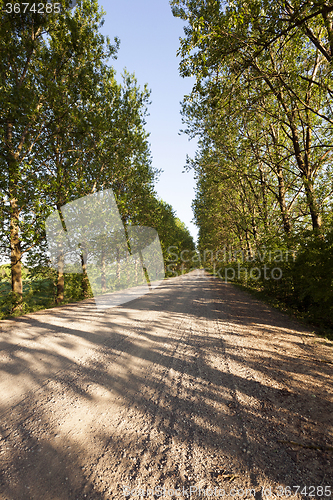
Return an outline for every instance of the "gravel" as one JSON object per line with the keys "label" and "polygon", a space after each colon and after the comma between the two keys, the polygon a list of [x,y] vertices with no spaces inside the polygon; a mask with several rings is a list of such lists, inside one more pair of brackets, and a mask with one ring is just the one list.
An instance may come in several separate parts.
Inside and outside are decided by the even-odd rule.
{"label": "gravel", "polygon": [[135,498],[289,498],[289,488],[293,498],[333,498],[332,374],[333,370],[332,342],[317,337],[303,326],[234,287],[211,277],[203,271],[194,271],[186,275],[165,280],[161,286],[142,298],[103,312],[97,310],[92,300],[27,315],[0,323],[0,500],[97,500]]}

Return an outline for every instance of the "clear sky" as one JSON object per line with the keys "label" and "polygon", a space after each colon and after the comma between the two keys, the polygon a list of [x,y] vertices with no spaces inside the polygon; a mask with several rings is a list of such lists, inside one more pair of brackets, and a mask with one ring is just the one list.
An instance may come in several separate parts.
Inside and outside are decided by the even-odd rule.
{"label": "clear sky", "polygon": [[104,25],[101,30],[103,34],[109,35],[111,42],[116,35],[120,38],[120,47],[117,60],[110,60],[110,64],[116,69],[119,82],[124,68],[135,74],[140,87],[147,83],[151,91],[151,99],[152,103],[149,107],[146,129],[150,134],[150,141],[154,167],[164,170],[156,187],[158,195],[175,209],[177,215],[186,225],[196,240],[198,228],[190,221],[194,218],[191,206],[194,195],[195,182],[193,178],[193,172],[183,172],[187,154],[193,158],[196,147],[195,141],[189,141],[185,134],[178,135],[182,127],[180,111],[180,102],[185,94],[190,93],[194,81],[190,78],[180,78],[178,69],[179,59],[176,55],[179,45],[179,39],[183,34],[184,21],[173,17],[168,0],[99,0],[100,4],[106,12]]}

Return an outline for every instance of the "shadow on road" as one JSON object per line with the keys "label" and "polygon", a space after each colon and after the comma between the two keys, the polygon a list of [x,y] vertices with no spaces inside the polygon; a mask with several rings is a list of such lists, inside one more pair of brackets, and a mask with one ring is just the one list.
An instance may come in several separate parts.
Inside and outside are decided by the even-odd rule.
{"label": "shadow on road", "polygon": [[232,475],[249,474],[252,486],[259,488],[262,477],[279,485],[298,484],[330,484],[332,480],[332,402],[329,397],[332,366],[328,357],[329,350],[314,343],[315,338],[302,327],[232,286],[202,275],[194,274],[165,281],[160,287],[147,296],[106,312],[98,312],[92,301],[66,306],[2,323],[0,334],[0,384],[2,397],[0,405],[0,498],[14,500],[44,499],[101,499],[122,497],[122,485],[148,482],[190,485],[200,473],[215,484],[227,484]]}

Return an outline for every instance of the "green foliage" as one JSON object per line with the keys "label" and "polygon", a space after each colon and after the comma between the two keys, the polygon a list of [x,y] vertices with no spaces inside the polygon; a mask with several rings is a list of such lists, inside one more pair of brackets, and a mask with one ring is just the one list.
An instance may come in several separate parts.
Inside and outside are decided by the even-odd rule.
{"label": "green foliage", "polygon": [[50,307],[54,306],[55,292],[54,281],[45,279],[43,280],[37,280],[33,281],[25,280],[23,283],[23,298],[11,291],[9,283],[0,287],[0,319],[10,316],[14,316]]}
{"label": "green foliage", "polygon": [[80,301],[86,298],[91,298],[93,295],[89,286],[88,292],[86,297],[84,294],[83,288],[82,286],[83,274],[65,274],[65,292],[64,299],[63,303]]}
{"label": "green foliage", "polygon": [[229,282],[238,283],[250,289],[259,291],[274,304],[278,305],[283,308],[286,306],[291,310],[297,311],[301,317],[320,327],[333,330],[333,231],[329,230],[325,237],[309,232],[303,234],[301,245],[294,242],[293,249],[297,248],[297,253],[286,246],[275,248],[262,247],[255,255],[248,259],[239,253],[234,256],[231,251],[232,258],[221,263],[206,261],[206,268],[225,281]]}
{"label": "green foliage", "polygon": [[[147,85],[140,89],[134,76],[125,70],[119,82],[114,70],[108,63],[110,57],[115,57],[120,42],[116,37],[113,44],[100,32],[104,13],[96,0],[79,0],[74,10],[69,8],[70,0],[61,0],[61,12],[45,14],[34,12],[7,14],[2,8],[0,17],[0,222],[2,230],[0,234],[0,255],[11,259],[12,294],[8,291],[9,282],[8,267],[0,267],[1,299],[1,314],[18,313],[51,306],[57,297],[57,303],[84,298],[91,295],[86,278],[81,275],[66,275],[63,289],[63,275],[50,269],[46,249],[45,220],[49,214],[71,201],[103,189],[113,188],[124,225],[144,222],[162,232],[162,245],[165,253],[169,241],[185,245],[189,236],[184,228],[180,228],[172,209],[164,207],[157,199],[153,186],[159,173],[153,166],[145,123],[151,96]],[[4,7],[4,1],[0,0],[0,7]]]}
{"label": "green foliage", "polygon": [[[284,3],[267,0],[254,0],[249,2],[190,0],[172,0],[173,15],[187,21],[180,44],[180,71],[183,76],[195,76],[196,80],[190,95],[184,97],[182,109],[185,132],[192,138],[197,136],[199,147],[194,159],[188,159],[187,168],[194,169],[197,180],[196,198],[193,203],[195,219],[199,227],[199,250],[211,249],[214,255],[225,248],[238,255],[224,262],[209,262],[204,264],[215,273],[219,267],[223,279],[227,268],[229,277],[250,288],[260,290],[280,303],[288,304],[319,324],[332,325],[332,282],[333,276],[331,238],[333,193],[332,188],[332,151],[333,129],[332,104],[333,7],[325,1],[303,3],[296,0]],[[297,258],[274,263],[265,257],[256,260],[240,259],[239,254],[251,256],[261,255],[264,247],[272,251],[297,252]],[[273,264],[283,273],[278,280],[269,275]],[[253,270],[258,266],[261,270],[260,276]]]}
{"label": "green foliage", "polygon": [[304,236],[304,241],[299,251],[294,265],[290,273],[286,273],[286,279],[292,279],[294,292],[290,298],[290,302],[307,317],[308,317],[316,324],[320,326],[329,327],[333,329],[333,231],[331,230],[323,238],[310,234]]}
{"label": "green foliage", "polygon": [[[0,319],[36,311],[42,309],[53,307],[56,305],[56,281],[57,275],[56,271],[48,267],[39,266],[31,269],[24,267],[24,273],[27,278],[24,281],[22,300],[15,294],[11,290],[9,281],[0,283]],[[83,274],[65,274],[65,295],[63,303],[74,302],[85,299],[82,289],[82,284]],[[92,297],[90,289],[87,297]]]}
{"label": "green foliage", "polygon": [[[162,200],[158,199],[152,194],[141,199],[135,217],[132,218],[131,223],[154,228],[158,233],[161,244],[165,267],[165,273],[167,278],[187,272],[194,266],[190,263],[184,261],[181,257],[181,252],[185,250],[191,252],[195,251],[195,245],[193,239],[184,223],[177,218],[173,208],[168,204]],[[174,258],[176,253],[177,259]]]}
{"label": "green foliage", "polygon": [[3,282],[9,282],[10,280],[10,265],[6,264],[8,265],[0,265],[0,283]]}

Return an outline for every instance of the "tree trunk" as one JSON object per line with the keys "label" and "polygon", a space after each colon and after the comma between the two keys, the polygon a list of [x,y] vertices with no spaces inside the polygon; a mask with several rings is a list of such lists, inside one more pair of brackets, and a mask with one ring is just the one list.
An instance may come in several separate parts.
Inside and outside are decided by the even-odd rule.
{"label": "tree trunk", "polygon": [[101,265],[101,289],[102,293],[105,293],[107,289],[106,286],[106,273],[105,254],[105,244],[103,241],[102,246]]}
{"label": "tree trunk", "polygon": [[18,184],[20,176],[18,158],[15,154],[10,151],[12,144],[12,135],[13,123],[7,122],[6,140],[8,149],[9,149],[7,160],[9,175],[9,188],[10,210],[10,238],[11,260],[11,281],[12,291],[15,295],[16,302],[13,306],[12,311],[17,310],[21,308],[23,290],[22,275],[22,257],[21,244],[19,232],[19,215],[20,211],[17,198],[18,190]]}
{"label": "tree trunk", "polygon": [[[63,245],[59,242],[58,251],[58,261],[57,284],[57,290],[56,303],[58,304],[64,301],[64,250]],[[61,209],[64,200],[62,195],[59,190],[58,194],[57,205],[58,214],[59,214],[63,229],[65,229],[65,226]]]}
{"label": "tree trunk", "polygon": [[11,209],[10,232],[11,263],[11,282],[12,292],[14,293],[17,300],[17,304],[13,306],[13,311],[21,308],[23,290],[22,273],[22,260],[21,244],[19,236],[19,211],[16,198],[12,198],[10,201]]}
{"label": "tree trunk", "polygon": [[291,228],[288,211],[286,204],[285,197],[285,187],[282,169],[280,165],[279,164],[277,168],[278,186],[278,200],[280,208],[283,223],[284,231],[286,234],[290,234],[291,230]]}
{"label": "tree trunk", "polygon": [[[138,249],[138,253],[139,255],[140,261],[144,274],[145,277],[147,282],[148,288],[150,291],[151,289],[151,284],[150,279],[146,266],[144,265],[144,261],[143,256],[141,250],[142,249]],[[184,274],[183,271],[183,266],[182,269],[182,274]]]}
{"label": "tree trunk", "polygon": [[311,217],[312,222],[312,226],[314,230],[320,230],[322,225],[320,212],[315,197],[312,180],[308,179],[307,180],[304,175],[303,180],[307,202],[309,209]]}
{"label": "tree trunk", "polygon": [[86,254],[84,257],[84,251],[83,249],[81,256],[81,261],[83,273],[82,280],[82,291],[84,299],[89,297],[89,281],[86,269]]}
{"label": "tree trunk", "polygon": [[[311,129],[309,119],[307,123],[302,122],[302,126],[306,125],[306,138],[304,146],[304,158],[302,154],[302,148],[300,144],[299,134],[296,126],[297,120],[297,113],[296,109],[288,110],[288,109],[282,95],[281,90],[276,90],[267,76],[264,76],[266,82],[281,104],[288,118],[295,158],[301,175],[300,176],[304,185],[307,203],[311,216],[313,229],[321,230],[321,219],[318,206],[315,200],[313,184],[311,177],[314,172],[310,162],[311,142]],[[256,68],[260,73],[260,69],[257,66]]]}
{"label": "tree trunk", "polygon": [[120,252],[118,247],[117,245],[116,254],[116,290],[118,290],[120,286]]}
{"label": "tree trunk", "polygon": [[59,247],[58,267],[57,278],[57,293],[56,302],[57,304],[61,303],[64,299],[64,258],[62,245],[60,249]]}
{"label": "tree trunk", "polygon": [[247,257],[248,259],[252,259],[253,257],[253,252],[249,236],[248,231],[246,228],[245,233],[246,243],[247,253]]}
{"label": "tree trunk", "polygon": [[321,228],[321,219],[319,209],[315,199],[313,184],[311,177],[313,170],[310,165],[310,151],[311,135],[308,128],[308,133],[306,142],[305,146],[304,161],[301,155],[301,148],[300,148],[297,130],[293,122],[290,127],[292,131],[293,140],[293,144],[298,167],[302,174],[301,176],[304,186],[307,203],[310,212],[312,223],[313,230]]}

